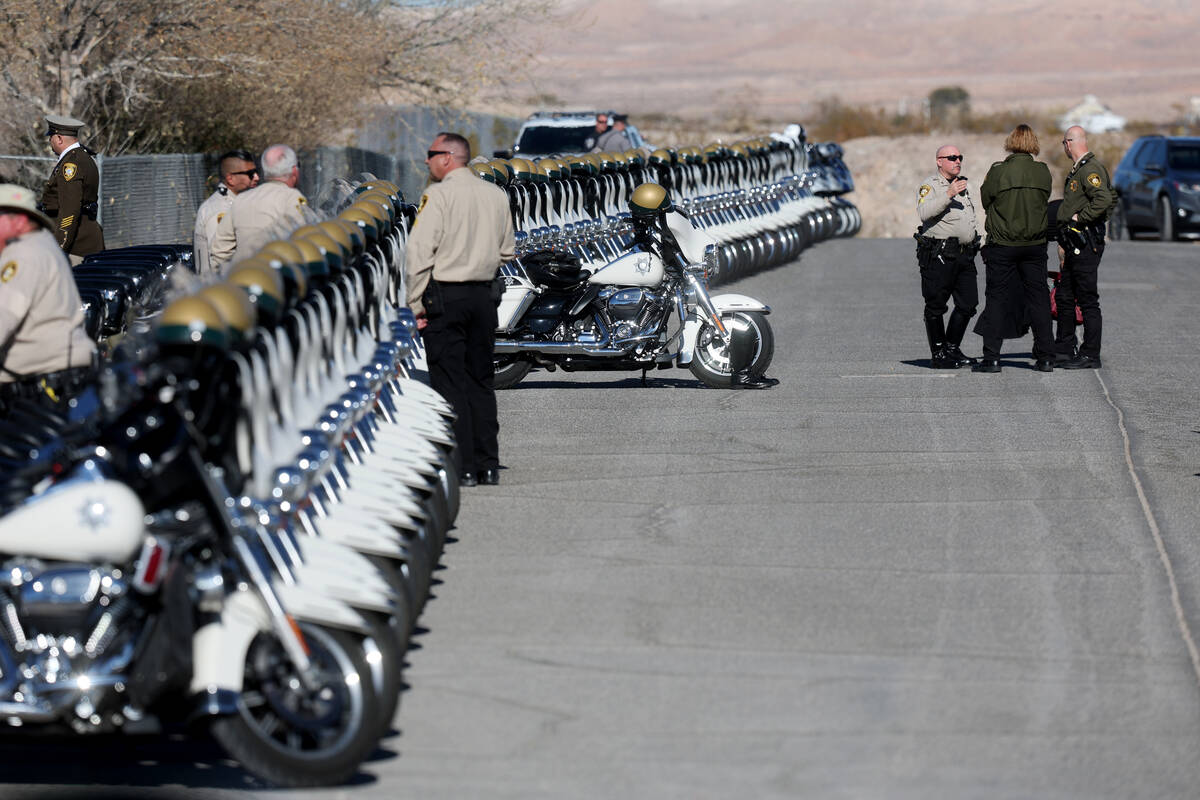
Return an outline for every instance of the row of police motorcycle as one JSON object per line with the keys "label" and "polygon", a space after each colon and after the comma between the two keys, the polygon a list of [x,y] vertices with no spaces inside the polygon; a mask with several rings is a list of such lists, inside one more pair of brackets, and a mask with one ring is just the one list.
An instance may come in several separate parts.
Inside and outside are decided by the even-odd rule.
{"label": "row of police motorcycle", "polygon": [[480,177],[505,187],[516,223],[517,260],[501,269],[505,280],[495,350],[495,387],[508,389],[534,370],[641,370],[687,367],[702,383],[715,388],[766,388],[774,382],[763,377],[773,357],[774,341],[767,304],[741,294],[711,295],[709,287],[794,260],[806,246],[833,236],[854,236],[861,227],[861,215],[844,196],[854,188],[839,145],[807,143],[798,125],[781,134],[729,144],[640,152],[585,154],[529,160],[479,161],[471,166]]}
{"label": "row of police motorcycle", "polygon": [[[326,213],[235,264],[218,282],[206,285],[189,271],[186,247],[129,248],[95,255],[76,274],[89,326],[109,354],[96,382],[75,399],[67,416],[22,405],[0,427],[0,728],[23,735],[36,730],[82,734],[203,726],[249,772],[280,786],[330,785],[349,778],[387,730],[397,707],[404,654],[459,504],[450,408],[425,382],[423,348],[403,292],[404,247],[414,212],[393,184],[364,177],[315,204]],[[506,283],[497,341],[497,384],[513,384],[532,367],[641,369],[678,363],[712,386],[733,386],[740,370],[760,378],[774,350],[764,304],[738,294],[710,295],[707,287],[792,258],[808,243],[857,231],[857,212],[840,197],[851,186],[838,152],[793,135],[723,147],[556,160],[493,162],[475,172],[507,189],[518,230],[518,258],[500,269]]]}
{"label": "row of police motorcycle", "polygon": [[[111,260],[113,285],[125,286],[127,310],[94,291],[100,328],[124,318],[123,339],[66,415],[20,404],[0,426],[0,726],[10,734],[144,732],[201,725],[249,772],[280,786],[331,785],[351,776],[389,728],[398,703],[404,654],[459,504],[450,408],[422,379],[424,358],[413,315],[399,303],[406,236],[413,212],[392,183],[366,180],[348,193],[335,217],[301,227],[238,263],[217,282],[206,285],[163,249],[94,258],[84,280],[98,283],[96,262]],[[139,303],[154,291],[168,302],[155,312]]]}

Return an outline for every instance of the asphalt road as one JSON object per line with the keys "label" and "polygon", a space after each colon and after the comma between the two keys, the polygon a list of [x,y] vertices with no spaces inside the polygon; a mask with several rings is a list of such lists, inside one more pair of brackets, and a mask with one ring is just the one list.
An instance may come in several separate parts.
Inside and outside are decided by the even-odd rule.
{"label": "asphalt road", "polygon": [[[822,243],[795,263],[729,287],[769,302],[777,339],[773,391],[737,392],[704,389],[685,371],[657,372],[644,388],[636,375],[538,373],[501,397],[503,484],[469,490],[410,664],[397,729],[352,787],[314,792],[265,792],[204,742],[139,740],[0,748],[9,797],[550,798],[1192,798],[1200,793],[1200,665],[1191,642],[1200,627],[1200,414],[1195,401],[1200,379],[1200,249],[1188,244],[1116,243],[1105,256],[1100,283],[1106,321],[1103,370],[1041,374],[1030,369],[1029,339],[1011,343],[1002,374],[929,370],[911,241],[853,240]],[[970,333],[964,349],[977,355],[980,341]]]}

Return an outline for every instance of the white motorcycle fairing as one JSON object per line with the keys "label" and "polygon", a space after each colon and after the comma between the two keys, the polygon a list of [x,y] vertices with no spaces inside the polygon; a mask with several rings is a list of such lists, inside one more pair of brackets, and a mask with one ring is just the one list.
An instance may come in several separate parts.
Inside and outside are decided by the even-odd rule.
{"label": "white motorcycle fairing", "polygon": [[126,563],[134,558],[143,541],[145,509],[135,492],[120,481],[72,476],[39,495],[35,495],[0,519],[0,552],[53,560]]}
{"label": "white motorcycle fairing", "polygon": [[[755,299],[745,295],[729,293],[711,297],[711,301],[719,314],[742,311],[770,314],[770,307]],[[691,363],[698,335],[703,322],[698,315],[692,314],[685,323],[681,333],[682,341],[676,364],[680,366],[685,366]]]}
{"label": "white motorcycle fairing", "polygon": [[626,286],[655,287],[662,283],[665,275],[665,268],[660,258],[654,254],[646,251],[635,250],[617,258],[595,272],[588,279],[588,284]]}

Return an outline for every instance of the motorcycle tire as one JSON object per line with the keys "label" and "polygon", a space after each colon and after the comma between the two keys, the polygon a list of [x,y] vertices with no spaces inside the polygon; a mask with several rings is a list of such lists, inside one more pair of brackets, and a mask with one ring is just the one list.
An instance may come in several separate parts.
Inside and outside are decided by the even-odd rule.
{"label": "motorcycle tire", "polygon": [[[719,345],[719,340],[713,336],[709,326],[705,324],[698,333],[696,346],[690,366],[692,374],[706,385],[713,388],[730,388],[732,376],[727,349]],[[748,368],[753,375],[762,375],[768,369],[773,358],[774,344],[774,334],[766,315],[760,312],[733,312],[721,314],[722,322],[737,317],[749,322],[757,337],[755,354]]]}
{"label": "motorcycle tire", "polygon": [[411,593],[412,589],[406,584],[399,562],[380,555],[366,555],[367,560],[373,565],[396,595],[393,599],[397,607],[394,615],[388,625],[393,628],[393,634],[402,653],[407,651],[409,640],[419,612],[414,604]]}
{"label": "motorcycle tire", "polygon": [[321,680],[321,688],[302,697],[289,685],[296,672],[277,637],[270,631],[259,632],[247,652],[244,683],[235,714],[214,719],[210,732],[223,749],[250,773],[277,786],[293,788],[337,785],[349,779],[377,746],[379,726],[376,713],[377,697],[360,638],[344,631],[300,623]]}
{"label": "motorcycle tire", "polygon": [[380,613],[363,611],[359,613],[370,631],[370,636],[363,640],[363,651],[372,674],[373,684],[377,702],[376,709],[377,736],[381,738],[389,733],[399,705],[400,694],[403,687],[402,674],[408,639],[407,632],[400,632],[401,621],[395,618],[389,618]]}
{"label": "motorcycle tire", "polygon": [[506,362],[497,361],[493,381],[494,389],[499,390],[511,388],[520,382],[532,370],[532,364],[523,360],[514,360]]}

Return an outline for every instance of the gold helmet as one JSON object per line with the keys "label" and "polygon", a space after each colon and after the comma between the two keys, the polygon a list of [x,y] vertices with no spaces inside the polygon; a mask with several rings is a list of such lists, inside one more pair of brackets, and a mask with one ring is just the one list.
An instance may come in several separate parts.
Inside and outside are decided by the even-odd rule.
{"label": "gold helmet", "polygon": [[478,177],[490,183],[496,183],[496,174],[489,162],[476,162],[469,165],[469,169]]}
{"label": "gold helmet", "polygon": [[294,236],[288,242],[301,254],[301,266],[310,277],[319,278],[325,278],[329,276],[331,268],[323,251],[305,237],[298,238]]}
{"label": "gold helmet", "polygon": [[290,299],[289,306],[306,297],[308,292],[308,275],[301,265],[302,257],[297,248],[289,243],[287,247],[278,247],[284,242],[271,242],[252,258],[252,262],[262,264],[278,272],[283,280],[286,293]]}
{"label": "gold helmet", "polygon": [[[328,270],[332,273],[337,273],[341,271],[348,252],[345,246],[335,240],[322,230],[316,228],[306,233],[300,238],[316,247],[321,253],[325,260]],[[299,240],[293,233],[293,241]]]}
{"label": "gold helmet", "polygon": [[350,241],[352,255],[356,256],[362,252],[366,245],[366,235],[364,230],[356,223],[339,216],[327,221],[338,226],[343,230]]}
{"label": "gold helmet", "polygon": [[380,231],[377,219],[367,210],[355,204],[343,210],[339,215],[339,219],[357,226],[362,231],[366,244],[372,244],[379,240]]}
{"label": "gold helmet", "polygon": [[282,278],[276,271],[263,265],[244,261],[229,272],[225,277],[228,284],[238,287],[244,292],[257,311],[259,325],[268,326],[276,324],[281,317],[285,302],[285,291]]}
{"label": "gold helmet", "polygon": [[[315,227],[317,231],[325,234],[335,241],[344,251],[344,259],[349,260],[353,258],[361,248],[361,233],[354,226],[353,236],[348,228],[336,220],[328,220],[317,224]],[[356,236],[359,239],[357,249],[354,240]]]}
{"label": "gold helmet", "polygon": [[232,346],[253,341],[256,322],[256,310],[246,293],[227,283],[217,283],[204,288],[196,295],[206,300],[216,309],[224,321],[230,334]]}
{"label": "gold helmet", "polygon": [[202,345],[223,350],[229,348],[231,336],[224,319],[210,301],[197,295],[181,297],[167,305],[159,319],[156,337],[160,343],[171,345]]}
{"label": "gold helmet", "polygon": [[500,159],[496,159],[490,162],[496,177],[496,184],[502,186],[506,185],[512,180],[514,173],[511,165],[506,160]]}
{"label": "gold helmet", "polygon": [[660,148],[652,152],[648,160],[651,165],[662,166],[672,166],[675,162],[675,157],[674,152],[668,149]]}
{"label": "gold helmet", "polygon": [[393,206],[393,213],[392,217],[393,221],[401,212],[404,203],[403,194],[399,187],[395,184],[389,181],[379,180],[373,180],[362,185],[360,189],[368,191],[377,191],[382,193],[388,197]]}
{"label": "gold helmet", "polygon": [[513,172],[513,180],[519,180],[532,181],[537,171],[533,164],[527,159],[517,157],[508,160]]}
{"label": "gold helmet", "polygon": [[670,196],[664,187],[655,183],[643,183],[636,188],[630,198],[629,205],[632,216],[642,218],[655,216],[671,210],[672,206]]}
{"label": "gold helmet", "polygon": [[387,196],[379,192],[369,191],[358,196],[355,203],[351,207],[359,207],[376,218],[380,238],[385,237],[391,230],[394,218],[390,200]]}

